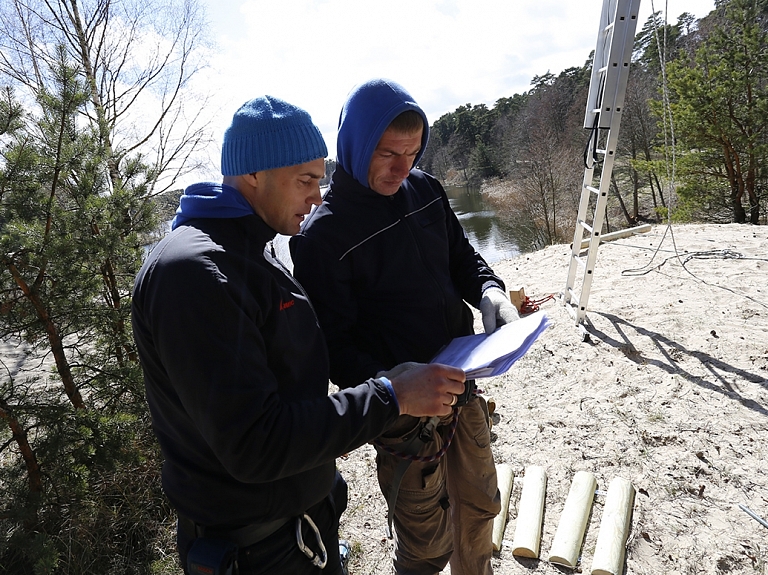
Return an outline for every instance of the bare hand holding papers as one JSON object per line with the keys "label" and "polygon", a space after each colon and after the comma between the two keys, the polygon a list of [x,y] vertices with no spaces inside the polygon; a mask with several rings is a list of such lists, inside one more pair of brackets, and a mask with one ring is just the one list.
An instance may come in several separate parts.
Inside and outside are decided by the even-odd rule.
{"label": "bare hand holding papers", "polygon": [[547,317],[542,310],[503,326],[491,334],[478,334],[453,339],[431,362],[445,364],[463,369],[467,377],[473,379],[496,376],[507,372],[512,364],[525,354],[543,331],[550,325]]}

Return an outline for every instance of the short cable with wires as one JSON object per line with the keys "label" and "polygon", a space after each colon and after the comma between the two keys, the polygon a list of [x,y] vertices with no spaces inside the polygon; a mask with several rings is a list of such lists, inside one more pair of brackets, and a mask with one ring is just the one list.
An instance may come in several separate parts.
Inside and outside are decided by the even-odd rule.
{"label": "short cable with wires", "polygon": [[542,298],[533,300],[527,295],[520,306],[519,312],[521,315],[525,315],[533,313],[540,310],[540,305],[550,300],[554,299],[554,294],[550,294]]}
{"label": "short cable with wires", "polygon": [[695,280],[711,286],[725,290],[748,299],[756,304],[768,309],[768,305],[763,302],[745,294],[736,292],[728,287],[710,283],[698,277],[686,267],[687,262],[693,259],[727,259],[761,261],[768,261],[768,258],[750,257],[746,257],[741,253],[730,249],[701,251],[689,253],[683,260],[675,247],[675,255],[669,257],[656,266],[651,267],[651,263],[658,253],[658,247],[650,262],[642,268],[622,270],[622,275],[629,276],[638,276],[645,275],[653,271],[657,271],[669,261],[675,259],[679,261],[683,269]]}

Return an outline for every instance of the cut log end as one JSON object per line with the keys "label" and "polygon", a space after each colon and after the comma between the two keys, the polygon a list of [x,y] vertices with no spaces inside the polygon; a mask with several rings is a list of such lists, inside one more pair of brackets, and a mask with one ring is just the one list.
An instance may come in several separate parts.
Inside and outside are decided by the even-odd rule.
{"label": "cut log end", "polygon": [[517,547],[518,548],[513,548],[512,553],[515,556],[527,558],[534,558],[532,559],[538,558],[538,554],[532,550],[527,548]]}
{"label": "cut log end", "polygon": [[558,565],[572,569],[575,568],[576,564],[570,562],[567,558],[555,555],[549,557],[549,562],[553,564]]}

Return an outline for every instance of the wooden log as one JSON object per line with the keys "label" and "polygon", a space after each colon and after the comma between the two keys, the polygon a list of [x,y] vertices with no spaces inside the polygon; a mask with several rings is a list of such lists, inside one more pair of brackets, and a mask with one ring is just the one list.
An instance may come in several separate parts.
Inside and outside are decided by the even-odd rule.
{"label": "wooden log", "polygon": [[512,555],[530,558],[539,558],[542,523],[546,492],[547,474],[543,467],[537,466],[529,466],[525,471],[523,487],[518,508],[517,520],[512,550]]}
{"label": "wooden log", "polygon": [[511,492],[514,482],[514,474],[511,467],[507,464],[501,464],[497,466],[497,477],[498,487],[501,498],[501,509],[498,515],[494,518],[492,536],[493,549],[496,551],[500,550],[507,519],[509,503]]}
{"label": "wooden log", "polygon": [[611,482],[607,494],[596,545],[591,571],[591,575],[622,575],[626,543],[629,534],[635,495],[635,489],[629,481],[616,476]]}
{"label": "wooden log", "polygon": [[575,568],[577,563],[597,485],[593,474],[586,471],[579,471],[575,475],[563,509],[550,552],[549,562],[570,568]]}

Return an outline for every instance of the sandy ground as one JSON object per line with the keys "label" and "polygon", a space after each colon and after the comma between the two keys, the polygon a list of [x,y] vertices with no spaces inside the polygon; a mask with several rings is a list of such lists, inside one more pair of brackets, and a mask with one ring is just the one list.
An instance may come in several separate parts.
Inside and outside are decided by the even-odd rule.
{"label": "sandy ground", "polygon": [[[502,548],[493,561],[495,574],[568,573],[547,560],[574,473],[583,470],[594,473],[598,487],[576,571],[590,573],[607,490],[612,478],[623,477],[637,490],[626,551],[625,574],[765,573],[768,559],[768,530],[742,510],[741,503],[768,521],[768,477],[766,470],[768,427],[768,226],[722,225],[655,226],[651,232],[600,246],[587,312],[588,340],[584,342],[566,307],[556,300],[541,305],[553,324],[507,374],[478,382],[495,403],[492,448],[497,464],[510,464],[516,475]],[[351,574],[391,574],[391,542],[385,538],[386,506],[375,480],[374,448],[366,445],[338,463],[350,486],[350,500],[340,534],[352,542]],[[493,266],[510,287],[521,285],[532,300],[560,293],[566,284],[570,248],[560,244]],[[531,465],[544,466],[548,475],[540,560],[515,558],[511,551],[524,472]]]}
{"label": "sandy ground", "polygon": [[[492,560],[495,574],[554,574],[570,572],[548,562],[550,549],[575,472],[583,470],[594,473],[598,487],[576,571],[590,573],[607,490],[612,479],[619,476],[632,482],[636,495],[627,547],[625,574],[765,574],[768,560],[768,530],[738,507],[743,504],[768,521],[768,251],[768,226],[722,225],[655,226],[649,233],[601,245],[587,311],[588,341],[584,341],[565,307],[557,300],[542,305],[553,324],[507,374],[478,382],[495,403],[492,450],[497,464],[509,464],[516,474],[502,547]],[[368,445],[337,461],[349,485],[350,499],[340,534],[352,542],[351,574],[391,574],[391,543],[385,536],[386,506],[375,479],[374,449]],[[522,286],[532,300],[561,292],[566,284],[570,248],[560,244],[494,265],[509,287]],[[524,473],[528,465],[544,466],[548,475],[540,560],[514,558],[511,552]],[[43,366],[24,349],[1,343],[3,368],[19,376],[24,370],[40,371]]]}

